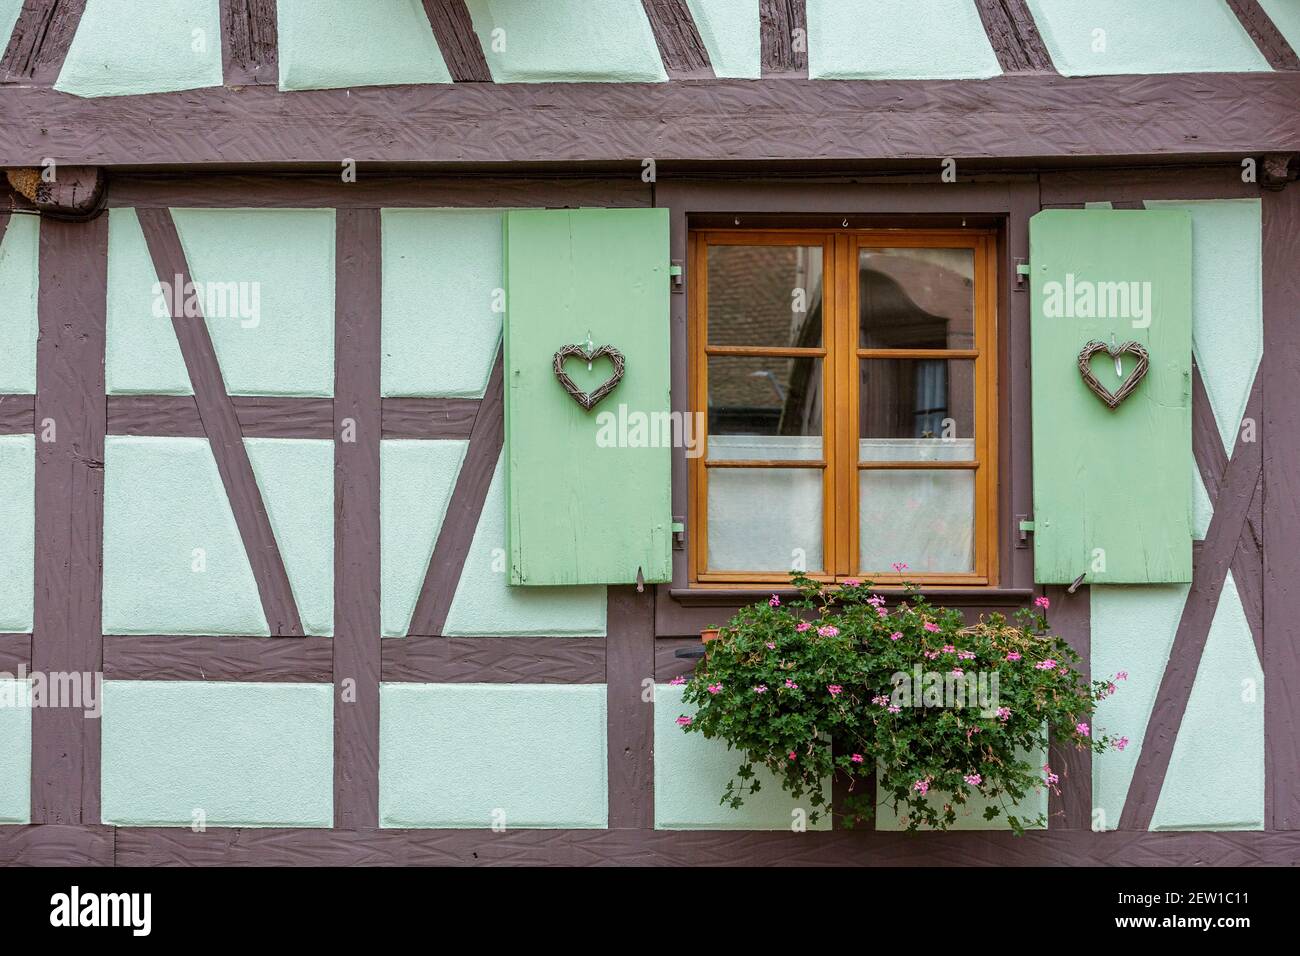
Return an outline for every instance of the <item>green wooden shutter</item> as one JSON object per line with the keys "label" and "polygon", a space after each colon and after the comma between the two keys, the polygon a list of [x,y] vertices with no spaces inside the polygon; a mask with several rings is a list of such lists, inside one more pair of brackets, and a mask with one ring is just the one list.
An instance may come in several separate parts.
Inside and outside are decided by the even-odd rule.
{"label": "green wooden shutter", "polygon": [[[511,584],[522,585],[605,584],[671,580],[669,293],[669,219],[663,209],[583,209],[509,212],[506,218],[507,307],[505,332],[506,436]],[[553,371],[554,354],[564,345],[586,343],[589,337],[596,346],[611,345],[626,357],[625,374],[615,390],[588,412],[563,389]],[[579,387],[588,392],[609,377],[609,359],[598,360],[589,372],[581,359],[570,359],[565,368]]]}
{"label": "green wooden shutter", "polygon": [[[1035,579],[1044,583],[1068,583],[1082,575],[1088,583],[1188,582],[1192,575],[1191,324],[1191,221],[1185,211],[1097,210],[1050,210],[1032,217],[1030,235]],[[1087,387],[1078,368],[1078,354],[1091,339],[1109,344],[1135,341],[1147,348],[1151,364],[1145,378],[1122,404],[1112,410]],[[1120,385],[1111,356],[1102,352],[1091,364],[1101,383],[1113,391]],[[1134,355],[1121,357],[1126,377],[1137,362]]]}

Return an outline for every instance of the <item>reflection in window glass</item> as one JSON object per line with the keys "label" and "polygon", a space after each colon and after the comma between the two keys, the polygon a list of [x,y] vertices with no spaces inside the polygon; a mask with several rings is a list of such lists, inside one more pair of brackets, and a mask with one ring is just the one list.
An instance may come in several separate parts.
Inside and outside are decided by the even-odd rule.
{"label": "reflection in window glass", "polygon": [[823,258],[821,246],[757,245],[710,245],[708,251],[708,344],[713,345],[737,345],[776,348],[822,346],[822,284]]}
{"label": "reflection in window glass", "polygon": [[734,435],[775,436],[819,436],[822,431],[822,359],[809,357],[788,358],[760,356],[715,356],[708,359],[708,430],[711,437]]}
{"label": "reflection in window glass", "polygon": [[860,363],[859,398],[859,432],[861,437],[946,440],[974,437],[975,360],[959,359],[862,359]]}
{"label": "reflection in window glass", "polygon": [[871,248],[860,250],[858,271],[859,321],[859,346],[863,348],[902,348],[969,349],[974,347],[974,251],[968,248]]}

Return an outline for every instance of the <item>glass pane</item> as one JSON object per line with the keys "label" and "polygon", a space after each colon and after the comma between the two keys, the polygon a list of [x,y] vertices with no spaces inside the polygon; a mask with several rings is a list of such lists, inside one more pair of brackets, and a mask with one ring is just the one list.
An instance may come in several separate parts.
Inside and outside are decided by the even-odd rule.
{"label": "glass pane", "polygon": [[707,518],[708,522],[708,571],[788,572],[798,567],[811,571],[822,570],[822,544],[823,470],[816,468],[712,468],[708,470]]}
{"label": "glass pane", "polygon": [[813,460],[822,458],[822,362],[821,358],[725,357],[708,358],[708,454],[711,459]]}
{"label": "glass pane", "polygon": [[912,573],[970,573],[974,566],[973,548],[975,472],[966,470],[866,470],[859,471],[859,566],[864,577],[874,572],[889,572],[895,562],[904,562]]}
{"label": "glass pane", "polygon": [[974,347],[974,250],[946,248],[872,248],[859,251],[859,304],[860,348],[932,348],[969,349]]}
{"label": "glass pane", "polygon": [[822,343],[822,303],[823,251],[820,246],[747,245],[709,245],[708,250],[708,344],[777,347],[820,347]]}
{"label": "glass pane", "polygon": [[950,441],[974,438],[975,362],[969,359],[862,359],[859,364],[859,433],[862,438]]}

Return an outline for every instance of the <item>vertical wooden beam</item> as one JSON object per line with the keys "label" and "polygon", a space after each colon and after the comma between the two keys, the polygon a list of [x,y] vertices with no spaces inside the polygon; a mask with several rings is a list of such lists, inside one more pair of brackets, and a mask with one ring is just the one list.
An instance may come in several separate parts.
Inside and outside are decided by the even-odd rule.
{"label": "vertical wooden beam", "polygon": [[1053,63],[1025,0],[976,0],[976,5],[991,44],[1004,73],[1054,72]]}
{"label": "vertical wooden beam", "polygon": [[761,71],[763,76],[782,75],[807,77],[808,73],[808,44],[806,10],[805,0],[760,0]]}
{"label": "vertical wooden beam", "polygon": [[[1064,745],[1053,739],[1049,749],[1048,764],[1059,777],[1058,792],[1049,792],[1049,829],[1090,829],[1092,813],[1092,753],[1088,750]],[[1086,585],[1071,595],[1064,586],[1048,586],[1045,591],[1051,602],[1048,617],[1051,631],[1061,637],[1080,655],[1082,675],[1086,681],[1091,681],[1091,635],[1090,590]]]}
{"label": "vertical wooden beam", "polygon": [[[47,674],[79,673],[83,680],[102,671],[101,607],[105,413],[104,356],[106,311],[108,218],[103,216],[82,224],[45,220],[40,229],[37,357],[35,518],[37,534],[32,670]],[[47,706],[32,709],[32,823],[99,824],[100,724],[77,706]]]}
{"label": "vertical wooden beam", "polygon": [[1296,636],[1296,622],[1300,617],[1300,522],[1300,404],[1296,400],[1300,392],[1300,268],[1300,186],[1294,185],[1278,191],[1263,191],[1263,310],[1264,344],[1260,375],[1263,381],[1263,410],[1259,428],[1263,446],[1263,516],[1264,560],[1262,585],[1266,779],[1266,827],[1278,830],[1300,830],[1300,642]]}
{"label": "vertical wooden beam", "polygon": [[654,34],[662,61],[670,79],[691,79],[714,78],[709,56],[686,0],[642,0],[642,4]]}
{"label": "vertical wooden beam", "polygon": [[654,591],[650,587],[639,593],[634,586],[610,586],[608,592],[606,659],[609,828],[614,829],[652,829],[654,825],[653,780],[654,704],[645,697],[645,680],[654,678]]}
{"label": "vertical wooden beam", "polygon": [[1263,8],[1259,5],[1258,0],[1227,0],[1228,4],[1270,65],[1275,70],[1300,70],[1300,58]]}
{"label": "vertical wooden beam", "polygon": [[455,82],[492,82],[492,77],[479,39],[474,29],[471,16],[464,0],[423,0],[424,8],[445,63]]}
{"label": "vertical wooden beam", "polygon": [[88,0],[25,0],[0,64],[0,76],[29,81],[38,85],[52,85],[57,79]]}
{"label": "vertical wooden beam", "polygon": [[[244,443],[236,408],[226,392],[221,370],[204,316],[173,315],[173,326],[194,392],[195,401],[258,587],[271,635],[303,636],[302,624],[289,580]],[[192,279],[176,227],[168,208],[138,209],[139,221],[160,283],[189,283]]]}
{"label": "vertical wooden beam", "polygon": [[336,278],[334,427],[335,431],[335,626],[333,643],[335,698],[335,826],[346,830],[378,827],[379,701],[381,631],[380,598],[380,450],[381,428],[380,376],[381,226],[379,209],[338,209],[336,223]]}
{"label": "vertical wooden beam", "polygon": [[220,13],[223,71],[224,85],[237,86],[264,84],[278,85],[278,37],[277,0],[220,0]]}

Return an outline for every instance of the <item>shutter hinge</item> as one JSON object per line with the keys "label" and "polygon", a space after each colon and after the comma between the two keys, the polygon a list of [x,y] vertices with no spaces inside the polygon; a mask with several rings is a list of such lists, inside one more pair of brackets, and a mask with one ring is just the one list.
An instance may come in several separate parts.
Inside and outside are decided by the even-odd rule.
{"label": "shutter hinge", "polygon": [[1023,549],[1028,547],[1028,535],[1033,533],[1035,529],[1035,523],[1030,515],[1022,515],[1016,515],[1017,523],[1017,532],[1018,534],[1016,546],[1017,549]]}
{"label": "shutter hinge", "polygon": [[669,270],[671,292],[680,294],[684,291],[684,270],[681,260],[671,260]]}
{"label": "shutter hinge", "polygon": [[675,517],[671,525],[672,541],[672,550],[684,550],[685,546],[685,524],[684,520],[677,520]]}
{"label": "shutter hinge", "polygon": [[1017,287],[1023,287],[1030,274],[1030,265],[1026,259],[1018,257],[1014,260],[1016,265],[1016,283]]}

